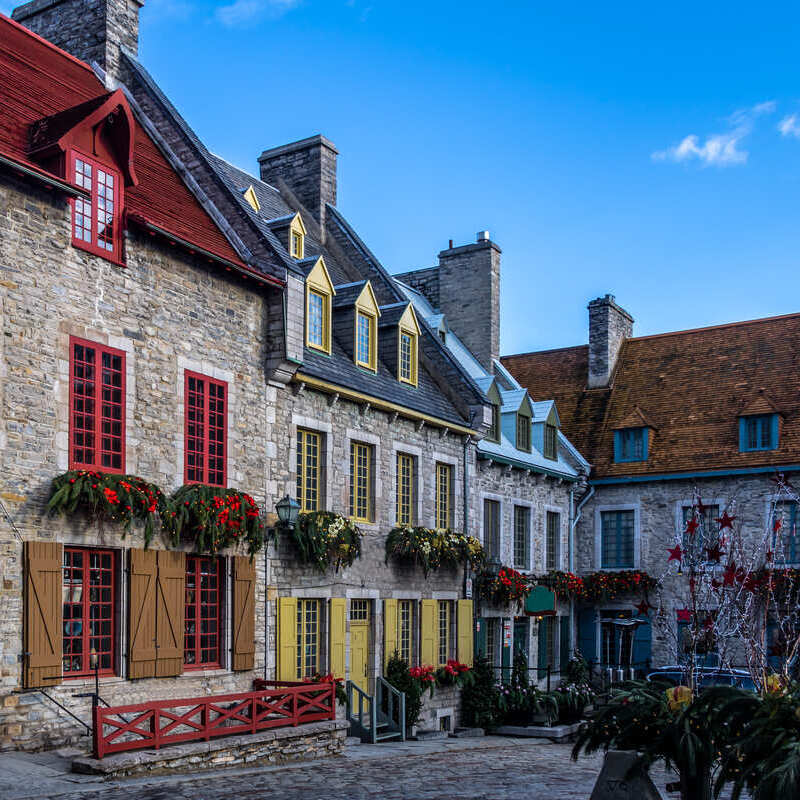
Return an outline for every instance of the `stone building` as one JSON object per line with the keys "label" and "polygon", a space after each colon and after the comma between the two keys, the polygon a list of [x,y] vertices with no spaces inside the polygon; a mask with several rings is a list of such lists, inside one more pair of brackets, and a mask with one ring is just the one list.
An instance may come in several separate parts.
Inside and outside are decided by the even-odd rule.
{"label": "stone building", "polygon": [[[798,373],[794,342],[800,328],[800,314],[634,338],[632,317],[608,294],[589,303],[589,345],[509,356],[502,363],[533,396],[555,398],[564,430],[591,463],[590,498],[583,509],[576,536],[576,571],[583,573],[640,569],[659,579],[667,573],[669,550],[681,541],[688,519],[697,514],[697,497],[703,501],[702,527],[714,539],[724,513],[736,516],[744,534],[756,542],[771,528],[776,486],[770,479],[778,472],[792,474],[800,463],[800,444],[796,392]],[[585,656],[603,665],[635,662],[639,670],[648,664],[672,664],[680,657],[679,612],[686,607],[685,581],[666,576],[667,603],[664,611],[671,619],[675,636],[660,636],[636,606],[643,600],[639,593],[580,610],[578,643]],[[783,553],[782,567],[798,563],[794,502],[784,508],[783,528],[772,549]],[[639,619],[633,636],[627,623]]]}
{"label": "stone building", "polygon": [[[483,230],[473,244],[448,248],[439,253],[437,266],[395,275],[395,280],[413,304],[418,318],[433,332],[485,395],[492,408],[492,427],[475,448],[477,470],[473,486],[480,536],[490,561],[530,575],[541,575],[550,570],[572,570],[574,557],[575,504],[584,494],[589,465],[562,432],[557,408],[552,400],[535,401],[499,361],[500,304],[500,249]],[[533,675],[546,680],[547,668],[557,674],[570,658],[574,647],[571,604],[560,602],[548,609],[533,606],[533,598],[522,608],[499,607],[483,600],[476,611],[476,645],[507,678],[513,655],[521,652]]]}

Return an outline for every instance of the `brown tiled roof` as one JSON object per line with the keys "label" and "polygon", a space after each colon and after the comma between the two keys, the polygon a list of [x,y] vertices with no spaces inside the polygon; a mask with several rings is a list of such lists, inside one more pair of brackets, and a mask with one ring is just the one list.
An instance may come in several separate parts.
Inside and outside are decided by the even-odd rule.
{"label": "brown tiled roof", "polygon": [[[800,464],[800,313],[784,316],[630,339],[623,344],[610,388],[587,390],[588,346],[583,346],[503,357],[502,363],[536,400],[555,399],[565,434],[593,465],[594,478]],[[781,415],[778,450],[739,453],[738,418],[742,413],[773,413]],[[614,464],[613,431],[632,419],[644,417],[652,426],[647,462]]]}

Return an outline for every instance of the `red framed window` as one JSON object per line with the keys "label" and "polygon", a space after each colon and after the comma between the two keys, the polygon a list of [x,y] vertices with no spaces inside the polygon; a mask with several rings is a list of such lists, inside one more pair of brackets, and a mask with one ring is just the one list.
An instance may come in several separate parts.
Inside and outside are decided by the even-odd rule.
{"label": "red framed window", "polygon": [[72,240],[74,245],[106,258],[119,262],[121,258],[121,217],[123,188],[120,174],[112,168],[76,150],[69,153],[70,177],[75,184],[90,192],[90,197],[79,197],[73,200]]}
{"label": "red framed window", "polygon": [[221,566],[221,559],[217,558],[194,556],[186,556],[185,610],[184,666],[187,670],[198,669],[219,668],[221,664],[220,652],[221,630],[221,599],[222,595]]}
{"label": "red framed window", "polygon": [[62,595],[63,611],[63,672],[65,677],[79,677],[93,675],[90,658],[92,649],[97,653],[100,675],[115,674],[115,645],[116,563],[114,551],[105,550],[68,548],[64,547]]}
{"label": "red framed window", "polygon": [[73,469],[89,468],[109,472],[123,473],[125,466],[125,355],[122,351],[79,339],[70,338],[70,464]]}
{"label": "red framed window", "polygon": [[227,479],[227,384],[193,372],[185,371],[185,482],[225,486]]}

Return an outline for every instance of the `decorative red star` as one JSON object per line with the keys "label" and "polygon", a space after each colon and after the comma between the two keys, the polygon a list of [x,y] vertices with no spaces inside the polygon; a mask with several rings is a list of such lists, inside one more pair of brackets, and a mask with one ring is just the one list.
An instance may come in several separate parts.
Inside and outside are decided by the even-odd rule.
{"label": "decorative red star", "polygon": [[682,549],[680,545],[676,545],[676,547],[668,549],[669,555],[668,562],[674,560],[681,562],[683,553]]}
{"label": "decorative red star", "polygon": [[733,528],[733,522],[736,518],[736,516],[729,516],[726,510],[721,517],[716,519],[720,526],[720,530],[724,530],[726,528]]}
{"label": "decorative red star", "polygon": [[707,555],[707,561],[712,562],[719,563],[721,559],[721,556],[725,554],[725,551],[721,550],[719,543],[717,543],[710,547],[705,548]]}
{"label": "decorative red star", "polygon": [[655,608],[648,601],[646,598],[640,601],[635,607],[639,615],[648,616],[648,610]]}
{"label": "decorative red star", "polygon": [[774,522],[773,523],[773,533],[777,533],[782,527],[784,521],[780,518],[775,518]]}
{"label": "decorative red star", "polygon": [[701,515],[705,513],[707,507],[703,504],[702,500],[698,495],[697,502],[697,507],[698,511]]}
{"label": "decorative red star", "polygon": [[736,574],[736,567],[735,562],[730,562],[727,566],[723,574],[723,586],[733,586],[735,582]]}
{"label": "decorative red star", "polygon": [[680,622],[691,622],[691,613],[689,609],[684,609],[677,610],[677,620]]}
{"label": "decorative red star", "polygon": [[774,553],[770,550],[769,549],[766,553],[766,561],[770,563],[773,559]]}
{"label": "decorative red star", "polygon": [[691,519],[687,521],[685,532],[688,536],[693,536],[699,527],[700,523],[694,516]]}

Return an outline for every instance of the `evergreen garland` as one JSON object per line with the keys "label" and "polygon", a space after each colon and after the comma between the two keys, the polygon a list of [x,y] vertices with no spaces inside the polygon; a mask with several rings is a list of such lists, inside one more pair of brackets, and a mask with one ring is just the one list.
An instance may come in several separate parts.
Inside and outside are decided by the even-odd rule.
{"label": "evergreen garland", "polygon": [[474,570],[480,568],[485,560],[484,551],[479,539],[446,529],[430,529],[419,526],[399,525],[392,529],[388,534],[385,545],[385,563],[392,559],[421,567],[426,577],[432,571],[436,571],[444,567],[454,569],[461,565],[470,564]]}
{"label": "evergreen garland", "polygon": [[325,511],[317,511],[299,515],[297,522],[291,531],[291,536],[299,556],[304,563],[311,564],[321,572],[325,572],[332,564],[337,572],[341,566],[349,566],[361,556],[361,540],[364,533],[348,519],[337,513]]}

